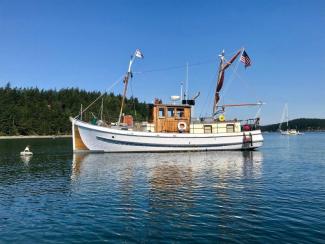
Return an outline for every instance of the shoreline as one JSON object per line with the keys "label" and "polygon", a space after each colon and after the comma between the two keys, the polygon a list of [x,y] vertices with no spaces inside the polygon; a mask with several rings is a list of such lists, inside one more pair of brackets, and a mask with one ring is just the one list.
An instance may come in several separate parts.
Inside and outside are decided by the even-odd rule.
{"label": "shoreline", "polygon": [[20,135],[22,136],[0,136],[0,140],[5,139],[35,139],[50,138],[54,139],[59,138],[70,138],[73,136],[71,135],[34,135],[24,136]]}

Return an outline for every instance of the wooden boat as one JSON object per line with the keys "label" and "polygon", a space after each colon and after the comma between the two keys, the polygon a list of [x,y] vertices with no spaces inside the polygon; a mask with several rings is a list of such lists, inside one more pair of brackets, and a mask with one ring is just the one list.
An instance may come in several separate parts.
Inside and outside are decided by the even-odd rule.
{"label": "wooden boat", "polygon": [[128,71],[124,79],[124,91],[122,99],[119,118],[117,122],[109,125],[100,120],[95,123],[89,123],[82,120],[82,110],[76,118],[70,118],[72,125],[73,150],[78,151],[101,152],[160,152],[183,151],[237,150],[252,150],[261,147],[263,143],[263,138],[259,126],[259,118],[242,121],[236,119],[230,120],[226,120],[224,114],[226,108],[236,106],[261,106],[263,103],[243,104],[235,104],[218,106],[219,98],[219,93],[223,85],[225,70],[235,61],[242,51],[240,49],[229,61],[225,61],[224,52],[220,55],[220,62],[212,116],[208,118],[192,119],[191,113],[192,109],[195,104],[195,99],[189,99],[185,98],[178,103],[163,103],[160,99],[156,99],[154,103],[149,106],[149,112],[151,115],[148,121],[144,121],[140,123],[133,123],[133,118],[129,115],[123,115],[123,108],[129,79],[131,75],[131,67],[138,53],[131,58]]}

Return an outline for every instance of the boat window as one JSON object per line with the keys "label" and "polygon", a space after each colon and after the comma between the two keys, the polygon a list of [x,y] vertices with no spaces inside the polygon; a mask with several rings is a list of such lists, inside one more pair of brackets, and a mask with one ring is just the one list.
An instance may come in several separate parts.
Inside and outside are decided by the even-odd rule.
{"label": "boat window", "polygon": [[159,117],[165,117],[165,109],[163,108],[159,108]]}
{"label": "boat window", "polygon": [[174,109],[175,108],[168,108],[167,115],[169,117],[174,117],[175,114]]}
{"label": "boat window", "polygon": [[184,116],[184,108],[177,108],[177,117],[179,118],[183,118]]}
{"label": "boat window", "polygon": [[235,132],[234,124],[228,124],[227,123],[226,128],[227,133],[231,133]]}
{"label": "boat window", "polygon": [[204,125],[204,133],[209,134],[213,133],[212,132],[212,125]]}

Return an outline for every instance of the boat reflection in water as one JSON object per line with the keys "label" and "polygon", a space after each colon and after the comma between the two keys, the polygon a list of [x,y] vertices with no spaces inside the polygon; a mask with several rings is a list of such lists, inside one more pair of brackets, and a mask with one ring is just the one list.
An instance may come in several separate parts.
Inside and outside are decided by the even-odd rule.
{"label": "boat reflection in water", "polygon": [[99,154],[75,153],[73,157],[72,172],[71,180],[78,180],[82,181],[84,177],[93,177],[98,180],[105,178],[113,173],[117,173],[114,177],[118,177],[120,182],[133,176],[141,176],[149,180],[149,183],[163,184],[164,182],[168,185],[179,184],[185,183],[188,180],[193,180],[198,177],[202,177],[208,174],[220,179],[233,178],[232,179],[250,177],[257,178],[260,176],[263,157],[261,151],[234,151],[232,152],[196,152],[174,153],[149,153]]}
{"label": "boat reflection in water", "polygon": [[[71,179],[71,195],[80,199],[78,205],[84,205],[84,199],[91,199],[91,204],[100,214],[100,218],[108,222],[105,228],[115,233],[123,232],[123,236],[135,237],[134,241],[150,239],[156,241],[162,241],[164,237],[170,240],[182,234],[181,238],[199,240],[208,234],[214,239],[221,233],[227,236],[234,221],[238,218],[243,218],[247,211],[257,213],[262,189],[261,173],[263,158],[262,153],[258,151],[248,152],[221,152],[132,154],[74,154]],[[86,214],[91,214],[88,207]]]}
{"label": "boat reflection in water", "polygon": [[32,155],[22,155],[24,156],[20,156],[22,162],[26,165],[28,165],[31,159],[32,159]]}

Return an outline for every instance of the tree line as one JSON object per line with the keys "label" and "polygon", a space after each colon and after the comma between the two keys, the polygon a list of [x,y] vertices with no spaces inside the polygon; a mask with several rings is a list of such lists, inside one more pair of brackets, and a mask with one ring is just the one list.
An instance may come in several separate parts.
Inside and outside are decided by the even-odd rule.
{"label": "tree line", "polygon": [[[45,90],[37,88],[12,88],[8,82],[4,87],[0,87],[0,135],[56,135],[71,134],[71,124],[68,118],[78,115],[82,104],[84,108],[101,95],[101,93],[97,91],[90,92],[76,88],[71,88],[56,90]],[[104,120],[108,122],[116,122],[119,114],[122,96],[110,93],[105,95],[85,113],[83,115],[83,120],[89,121],[95,117],[100,119],[102,103],[103,103],[102,115]],[[146,120],[148,116],[148,111],[146,103],[140,101],[134,97],[125,100],[125,105],[124,110],[126,114],[132,114],[136,121]]]}
{"label": "tree line", "polygon": [[[0,87],[0,136],[21,135],[62,135],[71,133],[71,124],[68,117],[73,117],[78,115],[80,111],[80,105],[82,104],[84,108],[101,95],[101,93],[97,91],[90,92],[76,88],[71,88],[56,90],[45,90],[37,88],[12,88],[8,82],[4,87]],[[101,119],[101,105],[103,102],[103,108],[102,112],[103,120],[109,123],[117,121],[121,104],[122,96],[111,93],[105,95],[86,112],[83,115],[83,121],[90,121],[94,118]],[[135,121],[146,121],[149,117],[147,104],[134,97],[131,97],[125,101],[124,113],[133,115]],[[303,118],[289,121],[289,127],[303,131],[325,131],[325,119],[309,119]],[[261,126],[262,131],[277,131],[279,128],[279,124]],[[284,122],[281,129],[286,131],[286,125]]]}
{"label": "tree line", "polygon": [[[325,131],[325,119],[304,118],[299,118],[301,119],[296,119],[289,121],[289,129],[297,129],[300,131]],[[280,130],[279,129],[279,125],[281,124],[277,123],[279,124],[274,124],[263,126],[261,126],[262,131],[268,131],[272,132]],[[281,127],[282,130],[287,130],[287,126],[284,122]]]}

